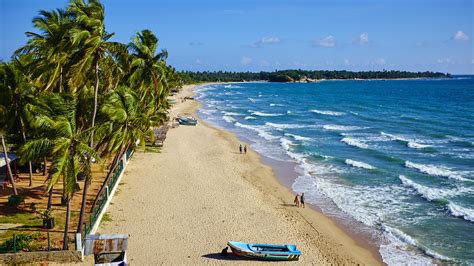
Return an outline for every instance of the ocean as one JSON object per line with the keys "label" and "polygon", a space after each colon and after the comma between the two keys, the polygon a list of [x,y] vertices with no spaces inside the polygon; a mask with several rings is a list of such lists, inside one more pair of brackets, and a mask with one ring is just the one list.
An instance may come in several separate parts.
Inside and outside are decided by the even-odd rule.
{"label": "ocean", "polygon": [[294,193],[305,193],[306,201],[353,230],[366,235],[376,242],[383,260],[390,265],[405,264],[428,264],[446,261],[451,263],[474,264],[474,76],[457,76],[451,79],[336,81],[325,81],[314,83],[241,83],[206,85],[197,88],[197,98],[203,105],[198,114],[210,124],[229,130],[251,143],[250,147],[275,162],[294,162],[297,166],[293,169],[298,177],[291,181]]}

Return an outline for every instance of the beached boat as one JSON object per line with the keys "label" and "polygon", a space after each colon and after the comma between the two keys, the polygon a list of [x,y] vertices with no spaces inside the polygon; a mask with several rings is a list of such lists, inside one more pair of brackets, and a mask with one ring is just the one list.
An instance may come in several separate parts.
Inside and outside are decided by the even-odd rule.
{"label": "beached boat", "polygon": [[177,119],[179,123],[179,124],[184,125],[197,125],[197,119],[190,115],[180,115],[182,116],[178,116]]}
{"label": "beached boat", "polygon": [[297,249],[296,245],[284,245],[262,244],[250,244],[242,242],[230,241],[227,244],[235,255],[244,257],[257,259],[264,260],[278,260],[283,261],[298,260],[302,252]]}

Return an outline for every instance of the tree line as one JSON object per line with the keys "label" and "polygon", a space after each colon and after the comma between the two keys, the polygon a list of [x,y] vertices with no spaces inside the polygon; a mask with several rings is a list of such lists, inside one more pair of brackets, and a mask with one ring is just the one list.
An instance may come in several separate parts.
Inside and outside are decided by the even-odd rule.
{"label": "tree line", "polygon": [[[12,54],[11,61],[0,63],[0,131],[4,152],[11,147],[20,158],[20,163],[29,164],[30,186],[32,185],[32,162],[44,161],[48,163],[47,179],[48,211],[52,206],[52,190],[62,180],[62,195],[66,206],[63,248],[67,249],[69,227],[71,216],[71,202],[81,178],[86,178],[82,187],[82,201],[78,223],[77,232],[82,233],[88,188],[92,178],[91,167],[92,162],[103,164],[106,158],[119,158],[139,140],[143,142],[150,133],[151,127],[159,126],[167,120],[168,103],[167,99],[170,89],[179,88],[182,83],[178,72],[166,62],[168,51],[158,49],[158,39],[152,31],[145,29],[135,34],[127,44],[113,41],[113,34],[105,29],[104,7],[99,0],[71,0],[66,7],[48,11],[42,10],[32,21],[36,32],[26,32],[27,42]],[[9,173],[14,195],[18,193],[10,169]],[[114,160],[115,165],[120,160]]]}
{"label": "tree line", "polygon": [[254,81],[286,82],[303,81],[312,81],[326,79],[342,79],[346,80],[355,79],[387,79],[420,78],[448,78],[452,76],[448,73],[432,72],[428,71],[422,72],[413,72],[392,70],[376,71],[363,71],[357,72],[341,70],[342,71],[316,70],[304,70],[298,69],[296,70],[278,70],[271,72],[236,72],[218,71],[214,72],[206,71],[200,72],[184,71],[180,72],[182,79],[185,83],[214,82],[231,82]]}

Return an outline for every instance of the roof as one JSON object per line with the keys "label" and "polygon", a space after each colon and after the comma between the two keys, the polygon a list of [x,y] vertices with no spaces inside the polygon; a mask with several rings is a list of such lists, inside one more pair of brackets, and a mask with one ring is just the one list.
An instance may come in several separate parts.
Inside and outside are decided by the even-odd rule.
{"label": "roof", "polygon": [[[6,165],[5,161],[5,157],[3,152],[1,152],[0,155],[0,167],[4,167]],[[18,156],[17,156],[13,153],[8,153],[8,161],[10,162],[19,158]]]}

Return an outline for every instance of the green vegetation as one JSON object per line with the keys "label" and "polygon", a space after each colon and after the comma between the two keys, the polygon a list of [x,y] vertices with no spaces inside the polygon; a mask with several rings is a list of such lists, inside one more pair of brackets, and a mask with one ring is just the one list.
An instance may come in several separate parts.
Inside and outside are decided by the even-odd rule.
{"label": "green vegetation", "polygon": [[110,222],[113,221],[113,220],[108,212],[107,212],[103,214],[101,221],[101,225],[105,225],[105,224]]}
{"label": "green vegetation", "polygon": [[41,234],[37,233],[33,234],[19,233],[20,234],[16,234],[6,241],[4,242],[2,246],[0,246],[0,251],[4,252],[25,251],[32,251],[36,248],[33,244],[33,242],[39,238]]}
{"label": "green vegetation", "polygon": [[184,71],[179,73],[185,83],[216,82],[230,82],[253,81],[289,82],[298,81],[309,81],[325,79],[391,79],[414,78],[448,78],[452,75],[436,72],[423,72],[391,71],[366,71],[360,72],[344,71],[326,71],[320,70],[314,71],[300,70],[283,70],[271,72],[225,72],[221,71],[215,72],[196,72]]}
{"label": "green vegetation", "polygon": [[[63,249],[68,249],[68,231],[71,220],[75,218],[70,202],[78,185],[78,175],[85,175],[77,232],[82,233],[88,187],[92,179],[91,161],[102,163],[104,158],[119,158],[129,149],[133,149],[137,140],[144,143],[152,126],[160,126],[167,118],[168,103],[166,99],[171,89],[179,89],[182,84],[179,73],[166,62],[168,54],[166,50],[158,51],[158,38],[151,31],[146,29],[136,33],[128,44],[111,41],[114,33],[107,32],[105,25],[104,7],[99,0],[71,0],[66,8],[41,12],[32,20],[37,32],[27,32],[28,42],[14,53],[9,62],[0,63],[0,133],[20,157],[20,163],[49,160],[51,164],[47,177],[48,190],[49,194],[59,181],[63,181],[63,196],[66,200],[67,209],[64,219],[60,218],[58,224],[64,225]],[[114,169],[119,160],[114,160],[110,169]],[[48,211],[52,208],[48,202]]]}

